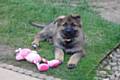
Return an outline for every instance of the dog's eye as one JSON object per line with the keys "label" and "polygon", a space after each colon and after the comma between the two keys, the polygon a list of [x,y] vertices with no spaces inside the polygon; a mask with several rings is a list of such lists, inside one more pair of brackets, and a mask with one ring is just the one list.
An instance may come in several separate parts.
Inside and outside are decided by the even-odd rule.
{"label": "dog's eye", "polygon": [[71,23],[71,26],[77,26],[77,24],[73,23]]}
{"label": "dog's eye", "polygon": [[67,23],[63,23],[63,26],[67,26]]}

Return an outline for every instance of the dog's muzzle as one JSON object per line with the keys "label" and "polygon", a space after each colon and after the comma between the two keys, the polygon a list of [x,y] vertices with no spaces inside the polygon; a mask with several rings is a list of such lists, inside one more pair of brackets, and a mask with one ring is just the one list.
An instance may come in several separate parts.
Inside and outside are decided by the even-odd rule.
{"label": "dog's muzzle", "polygon": [[72,39],[71,38],[75,37],[76,33],[76,29],[75,31],[72,27],[66,27],[63,31],[64,36],[68,39]]}

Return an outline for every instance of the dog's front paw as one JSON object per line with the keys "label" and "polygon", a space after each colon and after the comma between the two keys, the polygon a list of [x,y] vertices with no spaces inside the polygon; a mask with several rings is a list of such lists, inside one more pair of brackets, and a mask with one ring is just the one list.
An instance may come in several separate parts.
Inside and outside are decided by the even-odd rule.
{"label": "dog's front paw", "polygon": [[33,49],[37,49],[39,47],[39,43],[32,42],[32,47]]}
{"label": "dog's front paw", "polygon": [[74,64],[69,64],[67,65],[68,69],[73,69],[77,66]]}
{"label": "dog's front paw", "polygon": [[33,49],[37,49],[38,47],[36,44],[32,44],[32,47]]}

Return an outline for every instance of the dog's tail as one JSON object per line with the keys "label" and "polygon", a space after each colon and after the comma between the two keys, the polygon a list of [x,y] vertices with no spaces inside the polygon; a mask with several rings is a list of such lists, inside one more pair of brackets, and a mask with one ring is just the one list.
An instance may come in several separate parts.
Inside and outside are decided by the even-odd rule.
{"label": "dog's tail", "polygon": [[40,23],[30,21],[29,23],[33,26],[38,28],[42,28],[41,29],[45,27],[45,25],[39,24]]}

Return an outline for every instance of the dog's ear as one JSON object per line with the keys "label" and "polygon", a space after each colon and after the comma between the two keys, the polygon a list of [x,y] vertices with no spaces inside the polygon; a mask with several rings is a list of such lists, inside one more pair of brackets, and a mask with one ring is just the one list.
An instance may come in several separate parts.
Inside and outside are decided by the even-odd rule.
{"label": "dog's ear", "polygon": [[58,23],[59,26],[63,21],[65,17],[66,16],[60,16],[56,18],[55,23]]}
{"label": "dog's ear", "polygon": [[80,15],[76,14],[72,14],[74,15],[71,15],[73,19],[78,20],[76,21],[80,21],[81,18]]}
{"label": "dog's ear", "polygon": [[58,16],[57,19],[62,19],[66,17],[64,16],[63,14],[62,16]]}
{"label": "dog's ear", "polygon": [[81,16],[77,14],[73,14],[75,15],[71,15],[73,19],[75,19],[78,23],[80,26],[81,28],[83,24],[81,20]]}

